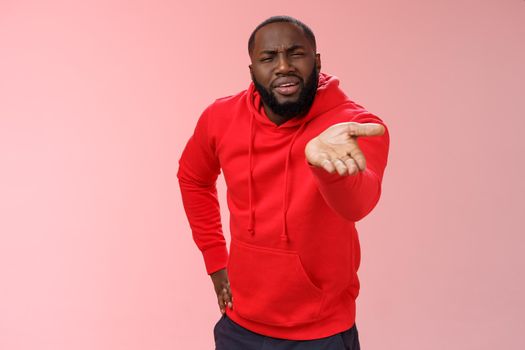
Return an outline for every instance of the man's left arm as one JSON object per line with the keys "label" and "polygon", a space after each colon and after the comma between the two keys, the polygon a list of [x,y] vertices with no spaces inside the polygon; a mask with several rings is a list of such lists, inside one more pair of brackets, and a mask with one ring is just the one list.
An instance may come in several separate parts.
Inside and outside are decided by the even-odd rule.
{"label": "man's left arm", "polygon": [[372,114],[366,112],[355,117],[352,122],[333,125],[308,143],[305,149],[306,160],[318,185],[321,194],[329,206],[340,215],[351,221],[358,221],[365,217],[378,203],[381,193],[382,178],[386,167],[389,148],[389,135],[387,127],[382,120]]}

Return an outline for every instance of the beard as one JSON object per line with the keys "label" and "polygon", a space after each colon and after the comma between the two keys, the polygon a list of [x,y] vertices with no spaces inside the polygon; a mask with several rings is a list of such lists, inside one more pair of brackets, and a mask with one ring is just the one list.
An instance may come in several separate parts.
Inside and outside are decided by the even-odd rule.
{"label": "beard", "polygon": [[258,82],[252,74],[252,80],[256,89],[259,93],[264,104],[270,108],[274,113],[289,120],[295,117],[306,115],[310,109],[314,101],[317,90],[319,74],[315,65],[305,84],[303,79],[295,75],[301,81],[299,82],[301,89],[298,99],[294,102],[279,103],[273,91],[272,90],[268,90]]}

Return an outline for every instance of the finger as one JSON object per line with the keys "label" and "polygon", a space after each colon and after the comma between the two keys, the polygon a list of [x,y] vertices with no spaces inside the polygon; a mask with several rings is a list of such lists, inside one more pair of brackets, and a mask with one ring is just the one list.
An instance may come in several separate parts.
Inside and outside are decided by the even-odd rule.
{"label": "finger", "polygon": [[337,171],[340,176],[346,175],[348,172],[348,170],[345,164],[345,162],[338,158],[337,158],[332,161]]}
{"label": "finger", "polygon": [[225,308],[222,298],[222,296],[218,296],[218,302],[219,308],[221,313],[224,313],[225,312]]}
{"label": "finger", "polygon": [[227,287],[223,287],[219,292],[217,295],[218,299],[219,307],[221,311],[221,313],[224,313],[227,305],[228,297],[227,291]]}
{"label": "finger", "polygon": [[226,288],[223,288],[221,292],[221,296],[224,304],[226,307],[226,305],[229,300],[228,292]]}
{"label": "finger", "polygon": [[225,308],[226,306],[227,305],[231,310],[232,306],[231,295],[231,290],[230,292],[229,288],[223,288],[223,297]]}
{"label": "finger", "polygon": [[354,160],[356,165],[358,169],[362,171],[366,168],[366,159],[359,146],[356,138],[352,138],[353,143],[352,141],[346,149],[347,153],[349,156],[349,158]]}
{"label": "finger", "polygon": [[347,124],[348,132],[351,136],[380,136],[384,134],[385,130],[384,126],[380,124],[376,123],[362,123],[350,122]]}
{"label": "finger", "polygon": [[336,169],[334,165],[328,158],[323,158],[318,164],[325,170],[330,173],[332,173],[336,171]]}
{"label": "finger", "polygon": [[221,313],[225,313],[227,305],[222,296],[221,295],[221,300],[219,301],[220,309]]}
{"label": "finger", "polygon": [[353,158],[347,157],[349,158],[345,160],[345,164],[348,170],[348,175],[354,175],[358,173],[359,169],[357,165],[355,160]]}
{"label": "finger", "polygon": [[318,152],[313,158],[312,162],[310,163],[316,166],[319,166],[326,170],[327,172],[332,173],[336,172],[346,174],[347,170],[343,162],[339,162],[343,164],[337,164],[338,162],[334,162],[334,160],[338,159],[340,155],[345,155],[345,153],[341,154],[331,150],[327,150],[322,152]]}

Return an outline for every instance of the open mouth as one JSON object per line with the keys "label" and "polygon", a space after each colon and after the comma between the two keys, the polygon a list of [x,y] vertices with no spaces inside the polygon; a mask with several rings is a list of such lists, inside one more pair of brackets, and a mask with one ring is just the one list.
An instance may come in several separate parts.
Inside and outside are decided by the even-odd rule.
{"label": "open mouth", "polygon": [[299,84],[297,83],[289,83],[277,86],[276,86],[274,90],[278,92],[279,94],[284,95],[291,95],[295,94],[298,90],[299,88]]}

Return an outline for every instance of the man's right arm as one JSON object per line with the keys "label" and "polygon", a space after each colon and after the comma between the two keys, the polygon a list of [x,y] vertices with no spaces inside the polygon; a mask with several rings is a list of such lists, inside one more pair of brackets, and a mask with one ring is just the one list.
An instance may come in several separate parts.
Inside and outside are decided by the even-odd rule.
{"label": "man's right arm", "polygon": [[207,108],[200,117],[194,132],[187,144],[179,161],[179,169],[177,175],[179,182],[184,207],[192,232],[193,239],[203,255],[206,269],[212,280],[221,312],[224,313],[226,307],[233,308],[233,301],[226,268],[228,258],[228,254],[222,229],[219,204],[217,195],[216,182],[217,178],[220,173],[220,164],[215,152],[214,140],[209,131],[209,108]]}
{"label": "man's right arm", "polygon": [[194,133],[188,141],[179,161],[178,178],[184,207],[192,232],[193,239],[203,255],[206,270],[209,275],[226,267],[228,256],[226,245],[222,229],[219,204],[217,195],[216,180],[220,172],[220,164],[215,152],[214,141],[209,132],[208,124],[210,115],[208,106],[199,119]]}

